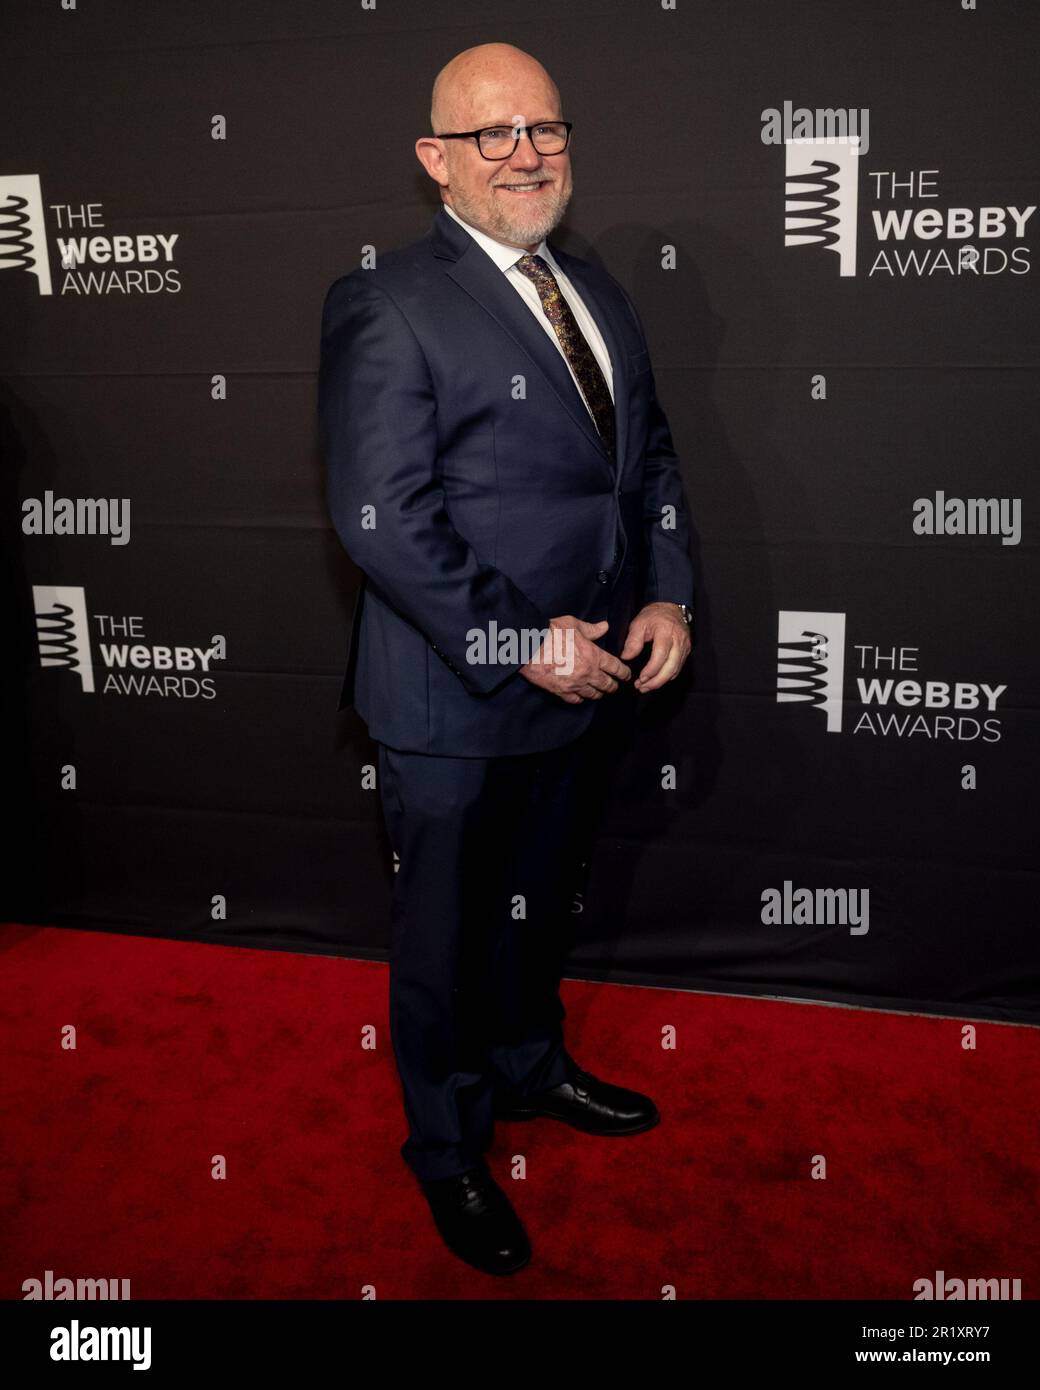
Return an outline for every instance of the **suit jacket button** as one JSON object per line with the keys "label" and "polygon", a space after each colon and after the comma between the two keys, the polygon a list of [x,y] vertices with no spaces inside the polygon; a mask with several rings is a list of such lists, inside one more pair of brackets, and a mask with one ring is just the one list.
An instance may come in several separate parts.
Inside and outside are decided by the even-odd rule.
{"label": "suit jacket button", "polygon": [[609,581],[609,575],[606,571],[602,570],[596,574],[597,581],[601,584],[607,584]]}

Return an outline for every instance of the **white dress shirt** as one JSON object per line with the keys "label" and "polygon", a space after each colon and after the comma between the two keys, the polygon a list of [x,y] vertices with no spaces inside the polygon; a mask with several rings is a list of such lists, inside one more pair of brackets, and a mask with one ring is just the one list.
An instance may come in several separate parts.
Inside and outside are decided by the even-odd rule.
{"label": "white dress shirt", "polygon": [[[448,204],[443,203],[444,210],[464,228],[505,275],[540,323],[560,353],[583,400],[584,395],[552,325],[546,317],[535,284],[516,268],[516,262],[528,253],[521,248],[501,242],[463,220]],[[564,299],[570,307],[578,326],[585,337],[602,371],[613,401],[612,368],[608,351],[595,321],[574,287],[552,255],[543,239],[532,254],[542,258],[555,276]]]}

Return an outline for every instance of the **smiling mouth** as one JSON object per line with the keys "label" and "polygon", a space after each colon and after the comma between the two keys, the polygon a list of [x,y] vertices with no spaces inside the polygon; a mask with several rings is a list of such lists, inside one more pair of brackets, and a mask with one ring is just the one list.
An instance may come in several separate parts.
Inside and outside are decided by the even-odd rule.
{"label": "smiling mouth", "polygon": [[531,196],[539,191],[548,184],[548,179],[534,183],[510,185],[498,185],[495,187],[511,193],[515,196]]}

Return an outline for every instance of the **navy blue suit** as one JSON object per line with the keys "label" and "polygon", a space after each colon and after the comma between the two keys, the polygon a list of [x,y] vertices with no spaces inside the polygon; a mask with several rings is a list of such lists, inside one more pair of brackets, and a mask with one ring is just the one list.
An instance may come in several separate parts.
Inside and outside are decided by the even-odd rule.
{"label": "navy blue suit", "polygon": [[331,516],[341,541],[366,578],[354,614],[340,707],[353,702],[378,744],[380,788],[388,832],[401,864],[394,888],[390,994],[392,1035],[410,1131],[401,1153],[420,1178],[446,1177],[472,1166],[492,1137],[491,1098],[494,1088],[524,1094],[557,1084],[568,1074],[558,990],[570,898],[594,817],[591,773],[604,765],[600,729],[623,704],[622,691],[573,706],[527,682],[513,664],[471,662],[472,632],[542,630],[559,614],[610,623],[601,645],[618,655],[634,613],[651,600],[693,603],[688,520],[669,426],[658,403],[643,328],[626,292],[604,269],[549,245],[595,320],[612,359],[617,455],[606,448],[561,355],[505,275],[462,226],[441,209],[427,236],[335,281],[323,308],[319,404]]}
{"label": "navy blue suit", "polygon": [[[408,247],[380,255],[377,269],[355,271],[332,284],[324,303],[319,406],[328,470],[328,500],[334,525],[349,554],[367,577],[354,618],[341,706],[352,701],[375,739],[402,750],[461,756],[517,754],[561,746],[586,730],[597,702],[570,705],[516,676],[517,665],[475,665],[466,661],[470,629],[541,629],[562,613],[611,624],[602,645],[617,655],[631,617],[646,601],[692,602],[689,530],[672,438],[657,400],[645,336],[626,292],[604,269],[550,247],[595,318],[611,355],[616,415],[617,463],[610,458],[563,359],[510,282],[463,228],[441,209],[429,234]],[[526,399],[516,399],[512,383],[519,374],[526,381]],[[674,528],[661,524],[667,507],[674,508]]]}

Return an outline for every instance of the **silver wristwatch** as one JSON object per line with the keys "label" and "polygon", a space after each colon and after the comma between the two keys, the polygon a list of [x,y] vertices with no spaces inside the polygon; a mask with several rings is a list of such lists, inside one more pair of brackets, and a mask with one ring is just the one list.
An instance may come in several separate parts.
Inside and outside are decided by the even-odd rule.
{"label": "silver wristwatch", "polygon": [[693,612],[685,603],[677,603],[675,606],[679,607],[684,620],[688,626],[692,626],[693,618]]}

